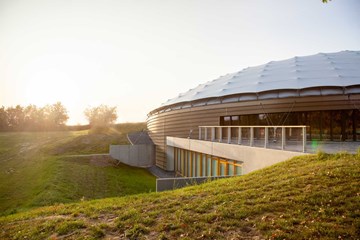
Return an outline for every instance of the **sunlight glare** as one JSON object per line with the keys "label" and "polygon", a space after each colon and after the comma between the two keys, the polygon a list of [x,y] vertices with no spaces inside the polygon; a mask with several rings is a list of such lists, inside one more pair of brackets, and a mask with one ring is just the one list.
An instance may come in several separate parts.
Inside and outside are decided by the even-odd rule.
{"label": "sunlight glare", "polygon": [[78,91],[77,85],[75,81],[72,82],[71,85],[69,84],[70,80],[67,75],[60,71],[54,68],[47,68],[49,69],[44,69],[33,74],[26,83],[25,89],[25,98],[28,103],[37,105],[42,106],[55,103],[59,101],[63,103],[71,103],[73,99],[73,95]]}

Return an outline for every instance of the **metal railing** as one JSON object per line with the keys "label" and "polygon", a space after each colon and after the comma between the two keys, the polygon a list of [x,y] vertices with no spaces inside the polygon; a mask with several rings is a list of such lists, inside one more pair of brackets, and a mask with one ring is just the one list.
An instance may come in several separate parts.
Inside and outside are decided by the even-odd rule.
{"label": "metal railing", "polygon": [[295,125],[297,126],[199,126],[199,140],[228,143],[258,147],[281,149],[282,150],[292,150],[306,152],[306,130],[307,126],[301,126]]}

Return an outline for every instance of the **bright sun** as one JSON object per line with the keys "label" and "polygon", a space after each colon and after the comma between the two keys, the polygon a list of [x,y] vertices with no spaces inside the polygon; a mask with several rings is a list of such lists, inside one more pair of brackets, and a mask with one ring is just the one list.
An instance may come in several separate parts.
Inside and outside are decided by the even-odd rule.
{"label": "bright sun", "polygon": [[50,69],[52,68],[39,71],[33,74],[26,83],[25,90],[26,101],[29,103],[34,104],[39,106],[43,106],[47,104],[52,104],[58,101],[65,103],[70,103],[74,95],[77,91],[77,85],[75,81],[70,85],[68,76],[61,72],[56,69]]}

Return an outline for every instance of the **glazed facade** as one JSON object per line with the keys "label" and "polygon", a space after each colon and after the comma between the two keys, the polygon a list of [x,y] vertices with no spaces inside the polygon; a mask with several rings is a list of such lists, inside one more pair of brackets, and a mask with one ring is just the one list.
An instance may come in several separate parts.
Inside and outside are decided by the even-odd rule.
{"label": "glazed facade", "polygon": [[[244,126],[257,125],[261,126],[268,125],[304,125],[308,126],[307,131],[307,140],[332,141],[360,141],[360,111],[357,109],[345,109],[343,110],[336,110],[312,111],[272,113],[250,114],[243,115],[225,116],[220,116],[220,125],[225,126]],[[261,133],[255,132],[255,136]]]}

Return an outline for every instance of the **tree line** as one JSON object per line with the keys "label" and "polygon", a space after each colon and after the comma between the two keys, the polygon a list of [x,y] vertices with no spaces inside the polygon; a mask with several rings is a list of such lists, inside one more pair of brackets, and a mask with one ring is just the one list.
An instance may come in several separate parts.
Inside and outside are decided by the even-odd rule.
{"label": "tree line", "polygon": [[65,124],[69,117],[68,116],[66,108],[59,102],[51,105],[47,105],[43,107],[38,107],[35,105],[29,105],[25,107],[18,105],[14,107],[10,107],[6,108],[3,105],[0,109],[0,131],[39,131],[58,130],[62,130],[65,128]]}
{"label": "tree line", "polygon": [[[35,105],[29,105],[25,107],[18,105],[14,107],[9,107],[5,108],[4,106],[0,107],[0,131],[54,131],[71,129],[66,126],[66,123],[69,118],[66,108],[59,102],[51,105],[47,105],[43,107],[38,107]],[[83,112],[89,123],[89,128],[106,128],[115,122],[117,118],[116,107],[109,107],[105,105],[101,105],[96,107],[88,108]]]}

